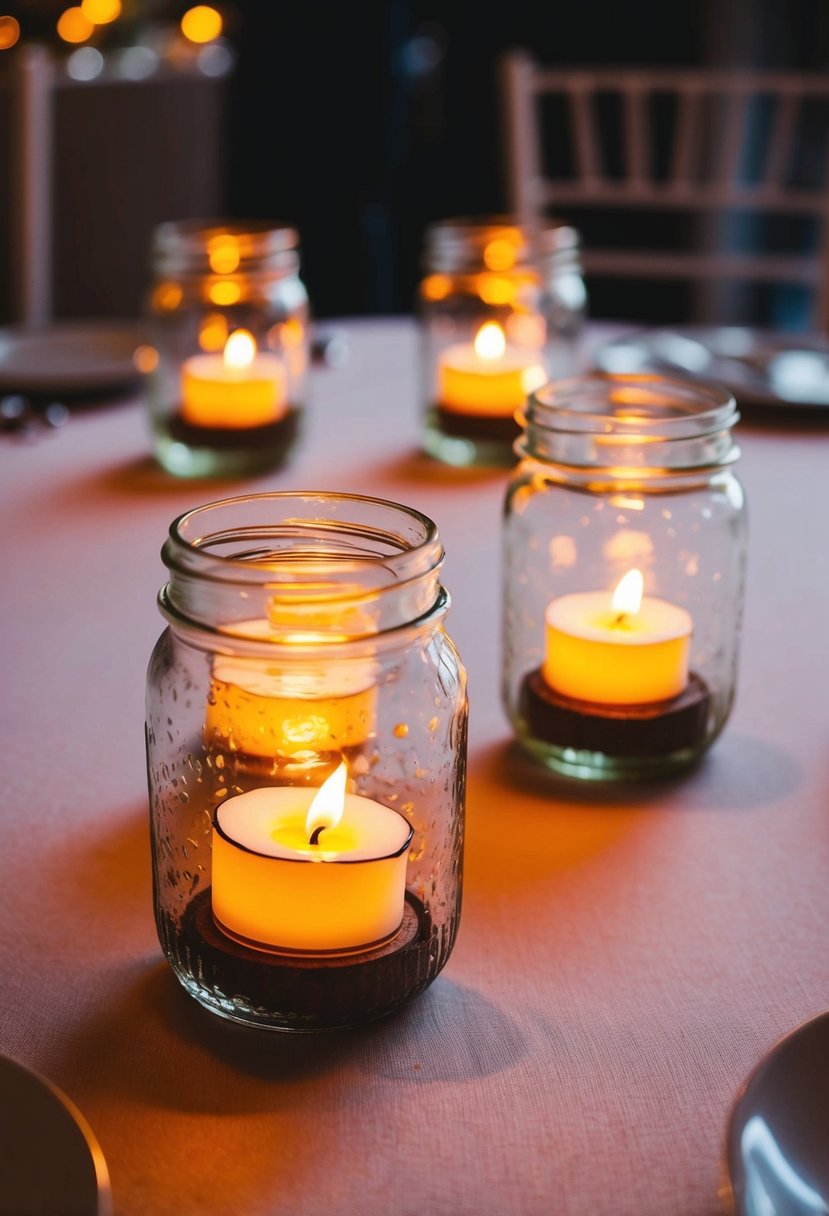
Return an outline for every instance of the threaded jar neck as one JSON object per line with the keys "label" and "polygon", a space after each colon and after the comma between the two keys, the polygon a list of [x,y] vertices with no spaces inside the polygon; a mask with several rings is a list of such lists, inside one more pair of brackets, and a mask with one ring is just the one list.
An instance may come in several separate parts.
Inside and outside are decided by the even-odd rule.
{"label": "threaded jar neck", "polygon": [[206,219],[162,223],[153,231],[152,258],[155,274],[164,276],[256,274],[293,274],[299,270],[299,236],[296,229],[286,224],[275,224],[271,221],[239,220],[230,222]]}
{"label": "threaded jar neck", "polygon": [[530,395],[518,418],[524,430],[515,447],[519,456],[556,466],[566,478],[577,480],[601,472],[615,480],[645,482],[716,470],[734,463],[740,455],[731,430],[739,419],[735,399],[724,387],[709,383],[685,381],[659,375],[629,375],[610,373],[592,373],[549,383]]}
{"label": "threaded jar neck", "polygon": [[515,270],[561,268],[579,265],[581,241],[577,230],[566,224],[553,221],[548,222],[538,232],[532,233],[507,214],[477,217],[463,217],[437,222],[427,228],[424,240],[424,271],[451,274],[474,273],[485,269],[497,273],[508,273]]}
{"label": "threaded jar neck", "polygon": [[220,500],[191,510],[174,520],[161,554],[171,576],[159,595],[160,610],[175,627],[222,637],[231,647],[249,651],[288,648],[292,654],[328,646],[359,645],[406,626],[442,618],[450,602],[438,579],[445,553],[434,523],[415,509],[382,500],[349,494],[275,492]]}

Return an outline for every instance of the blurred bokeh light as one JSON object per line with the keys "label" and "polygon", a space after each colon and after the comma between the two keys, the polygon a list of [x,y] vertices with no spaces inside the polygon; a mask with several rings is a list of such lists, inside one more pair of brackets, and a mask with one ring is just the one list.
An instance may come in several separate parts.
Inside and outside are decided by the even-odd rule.
{"label": "blurred bokeh light", "polygon": [[105,25],[114,21],[121,15],[121,0],[82,0],[81,9],[84,16],[94,25]]}
{"label": "blurred bokeh light", "polygon": [[84,13],[80,6],[72,6],[64,11],[57,20],[57,31],[61,39],[70,43],[81,43],[87,40],[94,31],[94,25]]}
{"label": "blurred bokeh light", "polygon": [[196,43],[207,43],[215,40],[221,35],[223,24],[221,14],[213,7],[206,5],[197,5],[185,12],[181,19],[181,31],[187,39]]}
{"label": "blurred bokeh light", "polygon": [[19,23],[13,16],[5,15],[0,17],[0,50],[10,49],[18,42],[20,35],[20,28]]}

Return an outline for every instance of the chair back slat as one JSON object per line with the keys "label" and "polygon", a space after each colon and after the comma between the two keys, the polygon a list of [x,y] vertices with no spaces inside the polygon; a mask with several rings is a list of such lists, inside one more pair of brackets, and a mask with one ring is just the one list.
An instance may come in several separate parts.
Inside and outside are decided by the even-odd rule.
{"label": "chair back slat", "polygon": [[583,182],[589,186],[602,177],[598,155],[592,106],[592,91],[588,82],[577,82],[571,92],[573,134],[576,159],[579,174]]}
{"label": "chair back slat", "polygon": [[675,187],[681,188],[690,184],[694,167],[698,161],[699,151],[700,116],[702,91],[692,83],[678,94],[675,137],[670,166],[669,178]]}
{"label": "chair back slat", "polygon": [[651,167],[649,153],[649,142],[646,135],[647,113],[647,98],[643,90],[634,80],[623,90],[624,110],[623,109],[628,179],[632,187],[637,187],[651,178]]}
{"label": "chair back slat", "polygon": [[[639,251],[585,250],[585,265],[603,263],[608,273],[632,274],[638,256],[644,275],[675,277],[680,269],[691,279],[728,277],[750,281],[798,281],[815,286],[813,315],[816,327],[829,331],[829,128],[829,74],[711,69],[659,69],[635,68],[555,69],[536,64],[526,52],[507,52],[504,82],[510,205],[523,222],[540,223],[563,208],[597,207],[697,213],[701,216],[732,212],[811,217],[818,234],[818,249],[780,255],[716,248],[720,225],[699,224],[703,245],[694,268],[694,252]],[[546,162],[567,163],[566,149],[553,147],[560,155],[544,156],[541,97],[553,96],[562,103],[572,145],[571,172],[544,172]],[[807,102],[818,102],[811,116],[808,181],[796,180],[793,171]],[[618,127],[621,144],[616,157],[609,141]],[[657,116],[665,123],[658,130],[666,151],[657,155]],[[562,131],[551,125],[550,141],[561,139]],[[827,170],[815,183],[816,169]]]}

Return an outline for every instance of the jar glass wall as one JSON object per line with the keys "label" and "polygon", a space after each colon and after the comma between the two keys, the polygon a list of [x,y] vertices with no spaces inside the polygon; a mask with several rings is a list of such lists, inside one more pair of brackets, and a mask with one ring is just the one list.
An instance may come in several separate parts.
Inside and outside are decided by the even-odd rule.
{"label": "jar glass wall", "polygon": [[586,316],[586,293],[580,265],[579,233],[567,225],[553,223],[533,236],[507,217],[446,220],[427,229],[424,252],[424,273],[419,286],[417,309],[421,334],[421,381],[424,449],[439,460],[456,465],[513,463],[512,445],[520,432],[514,416],[530,391],[549,379],[574,372],[576,347]]}
{"label": "jar glass wall", "polygon": [[180,476],[236,475],[282,465],[296,440],[307,386],[309,339],[309,301],[299,273],[299,236],[293,228],[249,221],[164,223],[155,230],[152,249],[153,279],[147,305],[149,346],[141,352],[155,456],[166,470]]}
{"label": "jar glass wall", "polygon": [[555,771],[584,778],[612,779],[661,773],[690,764],[712,743],[728,719],[734,697],[743,602],[746,526],[743,491],[732,468],[739,454],[731,432],[738,418],[733,397],[720,387],[653,376],[586,375],[548,385],[532,395],[522,416],[524,429],[506,496],[503,536],[503,701],[518,738],[528,752]]}
{"label": "jar glass wall", "polygon": [[278,1029],[324,1029],[358,1024],[382,1016],[426,987],[445,965],[457,932],[461,898],[467,707],[464,670],[442,623],[450,601],[438,578],[444,554],[434,524],[414,510],[379,500],[334,494],[266,494],[208,504],[174,521],[163,554],[171,576],[158,601],[169,623],[152,656],[148,672],[147,737],[156,920],[162,948],[184,987],[207,1008],[233,1020]]}

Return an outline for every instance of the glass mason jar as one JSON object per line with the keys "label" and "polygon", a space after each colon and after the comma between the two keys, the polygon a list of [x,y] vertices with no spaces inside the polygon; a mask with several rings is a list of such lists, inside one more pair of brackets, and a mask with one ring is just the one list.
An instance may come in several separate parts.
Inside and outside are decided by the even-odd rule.
{"label": "glass mason jar", "polygon": [[580,265],[580,235],[569,225],[553,222],[534,236],[507,217],[445,220],[426,229],[423,275],[419,287],[417,309],[421,338],[421,380],[424,417],[423,447],[432,456],[450,465],[510,465],[514,462],[513,445],[520,432],[514,412],[524,404],[527,393],[548,380],[574,373],[576,348],[586,318],[587,298]]}
{"label": "glass mason jar", "polygon": [[162,224],[155,230],[152,249],[153,281],[147,304],[148,345],[139,353],[139,364],[145,375],[146,395],[156,457],[165,470],[180,476],[233,476],[282,465],[296,439],[305,397],[309,356],[309,301],[299,274],[299,240],[294,228],[258,222],[216,221],[206,223],[191,221]]}
{"label": "glass mason jar", "polygon": [[743,600],[746,529],[743,491],[732,468],[739,454],[731,432],[739,417],[733,397],[721,387],[652,375],[587,374],[547,385],[530,396],[522,418],[524,432],[516,447],[519,457],[506,492],[503,538],[502,698],[521,746],[551,769],[574,777],[604,779],[645,777],[683,767],[697,759],[723,729],[734,699]]}
{"label": "glass mason jar", "polygon": [[373,498],[325,493],[271,493],[211,502],[174,520],[162,552],[170,576],[158,599],[167,624],[149,663],[146,723],[156,921],[162,949],[181,983],[202,1005],[231,1020],[280,1030],[312,1030],[351,1026],[381,1017],[429,985],[446,963],[457,933],[461,901],[467,710],[465,671],[442,623],[451,600],[439,580],[444,553],[435,524],[413,509]]}

